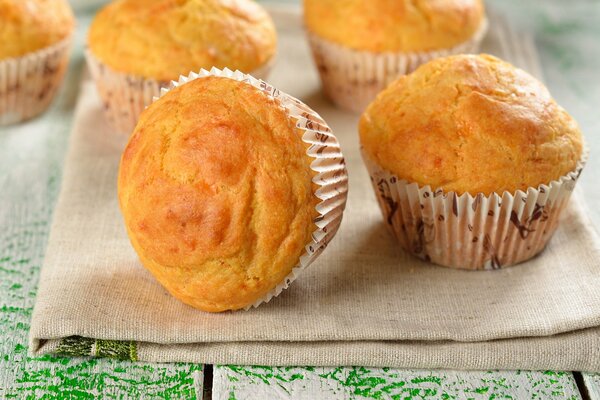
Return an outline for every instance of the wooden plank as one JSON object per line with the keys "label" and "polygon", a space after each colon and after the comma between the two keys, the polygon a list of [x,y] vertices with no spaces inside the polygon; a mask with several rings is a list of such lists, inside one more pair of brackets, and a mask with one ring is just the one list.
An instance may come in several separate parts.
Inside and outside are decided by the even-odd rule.
{"label": "wooden plank", "polygon": [[48,356],[33,359],[27,355],[29,325],[36,294],[38,279],[50,227],[52,212],[60,186],[62,167],[77,92],[82,61],[82,40],[90,18],[80,18],[79,23],[77,50],[62,94],[49,113],[31,122],[17,126],[0,128],[0,332],[0,399],[17,398],[120,398],[154,398],[175,399],[202,398],[203,370],[202,365],[133,363],[113,360],[59,358]]}
{"label": "wooden plank", "polygon": [[350,368],[268,367],[219,366],[214,368],[213,393],[213,400],[276,399],[430,399],[572,399],[581,399],[573,374],[565,372],[497,371],[480,372],[403,370],[354,367]]}
{"label": "wooden plank", "polygon": [[582,373],[584,383],[590,400],[600,400],[600,374],[596,374]]}

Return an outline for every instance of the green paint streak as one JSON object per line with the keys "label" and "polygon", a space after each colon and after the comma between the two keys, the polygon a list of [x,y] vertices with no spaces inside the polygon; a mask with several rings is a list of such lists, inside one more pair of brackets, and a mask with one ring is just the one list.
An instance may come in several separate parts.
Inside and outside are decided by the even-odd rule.
{"label": "green paint streak", "polygon": [[549,371],[544,371],[543,374],[547,376],[556,376],[561,377],[565,375],[566,374],[565,372]]}
{"label": "green paint streak", "polygon": [[22,271],[18,270],[3,268],[5,267],[0,267],[0,272],[3,272],[10,275],[22,275]]}
{"label": "green paint streak", "polygon": [[401,380],[401,381],[394,382],[385,386],[381,388],[381,392],[382,391],[386,393],[390,393],[394,390],[396,389],[403,388],[405,385],[406,387],[406,382]]}
{"label": "green paint streak", "polygon": [[48,355],[44,355],[31,360],[37,361],[53,363],[59,363],[63,365],[65,365],[69,364],[71,360],[69,358],[63,357],[59,357],[49,354]]}
{"label": "green paint streak", "polygon": [[0,312],[7,313],[23,314],[25,316],[30,317],[32,312],[32,308],[27,308],[10,306],[2,305],[4,306],[0,307]]}
{"label": "green paint streak", "polygon": [[438,385],[441,385],[441,380],[439,377],[435,376],[431,375],[433,376],[422,377],[418,377],[411,380],[411,383],[415,384],[424,383],[434,383]]}
{"label": "green paint streak", "polygon": [[289,368],[284,367],[254,366],[248,367],[229,365],[223,367],[229,369],[233,372],[246,377],[253,381],[258,380],[265,384],[269,385],[273,383],[278,384],[281,382],[289,383],[298,380],[304,379],[303,374],[287,374]]}
{"label": "green paint streak", "polygon": [[289,395],[290,393],[290,391],[281,383],[280,382],[276,382],[277,386],[281,389],[286,393]]}
{"label": "green paint streak", "polygon": [[21,353],[26,351],[27,350],[26,347],[20,344],[17,344],[14,349],[14,352],[17,353]]}

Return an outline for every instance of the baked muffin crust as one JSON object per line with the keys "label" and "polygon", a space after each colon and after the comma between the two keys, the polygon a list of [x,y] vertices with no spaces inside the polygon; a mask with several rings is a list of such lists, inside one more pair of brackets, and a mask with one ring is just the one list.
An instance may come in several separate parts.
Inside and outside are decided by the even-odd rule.
{"label": "baked muffin crust", "polygon": [[164,81],[175,80],[181,75],[213,67],[236,69],[249,73],[264,65],[273,58],[276,50],[276,32],[271,18],[261,6],[250,0],[115,0],[98,13],[91,26],[88,39],[89,48],[96,57],[116,71]]}
{"label": "baked muffin crust", "polygon": [[8,58],[20,57],[53,45],[68,37],[74,30],[74,18],[70,6],[66,0],[0,0],[0,60]]}
{"label": "baked muffin crust", "polygon": [[122,156],[119,178],[119,200],[131,242],[142,262],[174,296],[193,307],[212,312],[238,309],[250,305],[273,289],[286,277],[297,264],[316,227],[313,222],[317,202],[312,182],[311,158],[306,154],[307,145],[301,141],[301,132],[278,103],[250,85],[226,78],[209,77],[194,80],[171,91],[149,107],[143,114]]}
{"label": "baked muffin crust", "polygon": [[418,68],[413,74],[402,77],[382,92],[363,114],[359,124],[360,138],[365,154],[379,165],[407,181],[455,192],[474,194],[522,190],[548,183],[574,170],[582,154],[582,137],[578,125],[570,115],[555,102],[544,85],[525,72],[490,55],[459,55],[435,60]]}
{"label": "baked muffin crust", "polygon": [[476,33],[485,17],[482,0],[304,0],[304,19],[308,30],[322,38],[353,49],[376,52],[420,52],[453,47],[469,40]]}

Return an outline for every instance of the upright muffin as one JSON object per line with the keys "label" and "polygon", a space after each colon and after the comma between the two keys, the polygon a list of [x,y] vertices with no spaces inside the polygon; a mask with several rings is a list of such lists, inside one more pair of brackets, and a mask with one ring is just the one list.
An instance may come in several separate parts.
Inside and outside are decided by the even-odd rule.
{"label": "upright muffin", "polygon": [[91,26],[88,38],[88,60],[109,117],[116,130],[130,134],[141,112],[168,82],[202,68],[209,69],[213,67],[240,70],[258,77],[265,77],[276,53],[276,32],[271,18],[263,8],[252,0],[115,0],[98,13]]}
{"label": "upright muffin", "polygon": [[0,0],[0,125],[20,122],[38,115],[47,109],[61,83],[68,64],[69,46],[74,29],[74,18],[67,0]]}
{"label": "upright muffin", "polygon": [[342,108],[362,112],[376,94],[400,75],[411,72],[421,64],[437,57],[477,51],[487,27],[482,0],[441,0],[429,1],[399,0],[395,1],[383,0],[304,0],[304,18],[316,64],[318,68],[326,95]]}
{"label": "upright muffin", "polygon": [[434,60],[395,82],[379,95],[362,116],[359,127],[362,150],[385,220],[403,247],[415,255],[446,266],[475,269],[512,265],[528,259],[541,251],[557,227],[559,216],[567,202],[583,166],[582,135],[574,119],[554,101],[545,87],[527,73],[489,55],[473,56],[461,55]]}
{"label": "upright muffin", "polygon": [[119,175],[119,200],[130,240],[142,263],[173,296],[194,307],[211,312],[249,308],[279,294],[323,249],[337,231],[345,204],[347,189],[347,178],[339,145],[324,121],[305,105],[265,84],[241,73],[214,71],[186,79],[143,112],[123,154]]}

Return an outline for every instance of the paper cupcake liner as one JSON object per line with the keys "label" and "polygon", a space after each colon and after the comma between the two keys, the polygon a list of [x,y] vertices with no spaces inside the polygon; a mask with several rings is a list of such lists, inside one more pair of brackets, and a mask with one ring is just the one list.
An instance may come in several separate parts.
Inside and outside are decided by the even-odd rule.
{"label": "paper cupcake liner", "polygon": [[324,39],[308,31],[308,36],[314,59],[320,75],[325,94],[339,107],[355,112],[362,112],[376,96],[380,92],[390,83],[400,76],[412,72],[419,66],[433,59],[450,55],[477,52],[488,28],[487,20],[484,20],[475,35],[468,41],[451,48],[425,52],[415,52],[411,53],[403,52],[380,52],[362,51],[351,49]]}
{"label": "paper cupcake liner", "polygon": [[307,155],[314,159],[310,167],[315,174],[312,181],[318,187],[313,194],[320,200],[316,207],[317,215],[313,221],[316,227],[311,238],[297,264],[283,281],[267,294],[252,304],[245,307],[245,311],[268,301],[277,296],[293,282],[300,274],[306,268],[322,253],[336,233],[340,225],[347,200],[348,184],[348,177],[344,158],[338,141],[325,121],[313,110],[297,99],[280,91],[267,83],[252,76],[238,71],[234,72],[228,69],[221,70],[213,68],[209,71],[202,69],[199,73],[191,73],[186,77],[181,76],[178,82],[172,82],[169,88],[161,89],[160,98],[174,88],[194,80],[212,76],[231,79],[251,85],[278,102],[292,120],[296,122],[296,127],[303,132],[302,141],[309,145]]}
{"label": "paper cupcake liner", "polygon": [[62,82],[68,65],[71,41],[70,37],[48,47],[25,55],[21,57],[0,60],[0,125],[5,125],[17,123],[30,119],[44,112],[49,106]]}
{"label": "paper cupcake liner", "polygon": [[[154,97],[159,96],[161,89],[169,87],[171,81],[162,81],[146,78],[140,76],[122,73],[114,70],[94,56],[90,50],[86,49],[85,54],[88,65],[102,101],[106,116],[112,128],[117,132],[123,134],[129,134],[133,131],[142,112],[152,102]],[[268,75],[274,63],[275,56],[269,62],[254,72],[257,77],[262,78]]]}
{"label": "paper cupcake liner", "polygon": [[447,267],[476,270],[485,269],[499,269],[526,261],[541,252],[557,228],[560,216],[568,201],[587,160],[586,152],[574,171],[556,180],[525,191],[495,193],[488,196],[481,194],[474,196],[467,193],[461,195],[405,181],[377,165],[363,152],[363,158],[367,167],[375,193],[387,227],[405,250],[416,257]]}

